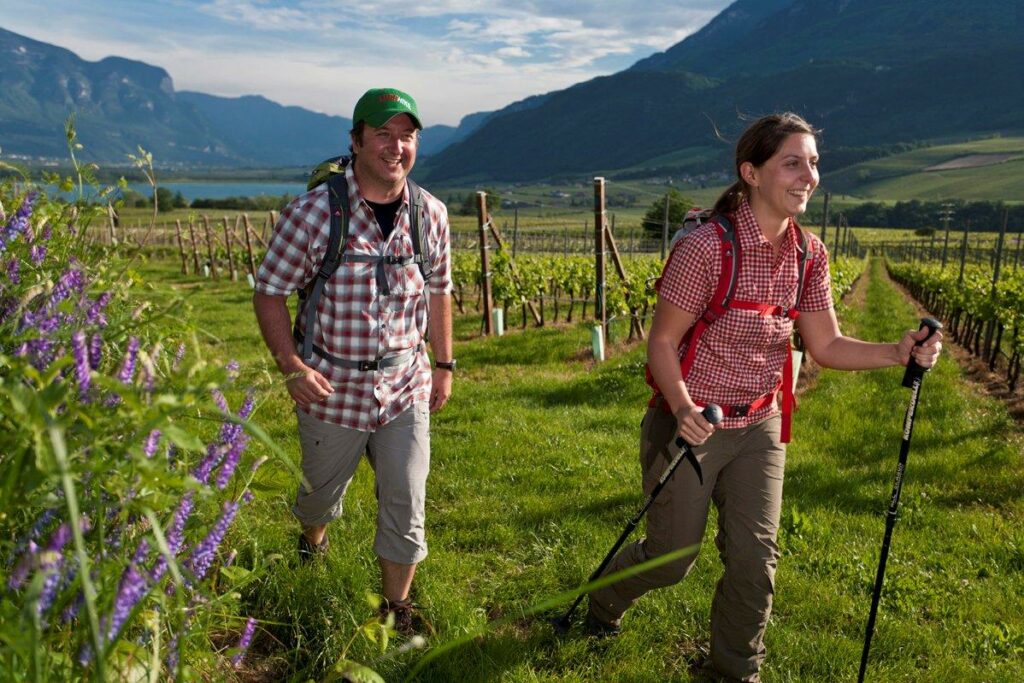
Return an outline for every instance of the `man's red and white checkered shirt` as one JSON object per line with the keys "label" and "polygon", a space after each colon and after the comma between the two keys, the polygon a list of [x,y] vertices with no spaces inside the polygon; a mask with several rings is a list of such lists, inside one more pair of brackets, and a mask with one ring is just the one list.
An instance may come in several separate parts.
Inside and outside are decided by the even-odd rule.
{"label": "man's red and white checkered shirt", "polygon": [[[376,263],[343,262],[324,288],[315,317],[313,341],[333,356],[357,360],[373,360],[397,354],[420,345],[426,336],[428,311],[425,293],[441,295],[452,292],[449,226],[446,205],[424,190],[420,230],[427,230],[428,259],[432,272],[426,289],[420,269],[414,262],[404,266],[385,264],[385,271],[391,294],[385,296],[376,281]],[[431,388],[430,364],[425,348],[408,362],[371,372],[337,367],[315,354],[309,364],[331,382],[334,393],[306,410],[315,419],[370,432],[394,419],[417,401],[428,401]],[[297,197],[282,211],[257,277],[256,292],[273,296],[287,296],[303,288],[314,279],[325,256],[330,232],[329,201],[326,183]],[[409,192],[406,186],[393,229],[386,241],[371,209],[364,200],[350,162],[346,169],[351,216],[347,253],[407,257],[414,256],[409,219]],[[303,315],[298,324],[302,335],[308,334]]]}
{"label": "man's red and white checkered shirt", "polygon": [[[732,308],[706,329],[699,339],[693,364],[685,381],[688,392],[695,401],[728,405],[746,405],[779,387],[794,322],[785,316],[765,316],[756,311]],[[773,258],[771,244],[764,236],[748,204],[744,199],[733,218],[740,245],[739,271],[735,299],[793,308],[796,302],[800,247],[793,219],[777,256]],[[721,241],[712,221],[695,229],[674,247],[656,286],[659,296],[700,318],[718,285],[722,266]],[[827,249],[817,236],[807,233],[807,246],[813,261],[799,310],[803,312],[826,310],[833,307]],[[744,417],[726,417],[720,425],[725,428],[740,428],[761,420],[779,411],[776,401]],[[687,350],[684,342],[679,349],[680,360]]]}

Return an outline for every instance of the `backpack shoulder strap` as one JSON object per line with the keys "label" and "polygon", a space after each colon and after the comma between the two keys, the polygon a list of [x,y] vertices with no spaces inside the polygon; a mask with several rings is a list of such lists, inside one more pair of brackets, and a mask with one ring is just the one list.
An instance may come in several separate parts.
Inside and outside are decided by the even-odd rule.
{"label": "backpack shoulder strap", "polygon": [[[313,358],[313,332],[317,307],[325,285],[337,270],[342,260],[343,253],[347,245],[350,227],[350,209],[348,193],[348,184],[344,172],[331,174],[327,179],[327,187],[329,203],[330,227],[327,250],[316,276],[307,290],[300,290],[298,308],[292,335],[297,339],[303,337],[301,358],[307,362]],[[305,314],[305,335],[300,335],[298,321]]]}
{"label": "backpack shoulder strap", "polygon": [[412,241],[415,261],[419,267],[425,283],[432,273],[431,261],[428,238],[429,226],[425,228],[421,225],[421,221],[424,205],[422,189],[413,181],[407,178],[407,185],[409,197],[409,208],[410,236]]}
{"label": "backpack shoulder strap", "polygon": [[798,278],[796,295],[793,309],[798,311],[801,304],[806,282],[809,279],[815,256],[810,250],[811,243],[805,230],[797,226],[799,244],[798,269]]}
{"label": "backpack shoulder strap", "polygon": [[697,341],[710,325],[727,312],[734,297],[737,284],[741,257],[739,239],[731,218],[723,213],[715,217],[716,229],[720,239],[721,268],[716,289],[702,315],[694,323],[682,340],[688,345],[680,364],[682,378],[686,378],[694,361],[697,347]]}

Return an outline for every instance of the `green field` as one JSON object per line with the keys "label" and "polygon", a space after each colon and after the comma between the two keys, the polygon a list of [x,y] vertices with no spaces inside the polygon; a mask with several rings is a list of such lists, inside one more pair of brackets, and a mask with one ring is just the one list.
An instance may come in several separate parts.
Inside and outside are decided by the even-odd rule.
{"label": "green field", "polygon": [[[1024,137],[998,137],[962,143],[931,146],[892,156],[853,165],[825,176],[822,186],[841,192],[872,200],[893,200],[908,199],[933,200],[956,199],[1018,202],[1024,200]],[[972,168],[924,172],[926,168],[968,155],[1000,153],[1016,155],[1011,161]],[[827,169],[827,158],[822,163]]]}
{"label": "green field", "polygon": [[[322,677],[343,651],[397,681],[416,671],[417,681],[687,681],[685,658],[707,637],[707,606],[720,570],[710,537],[693,573],[682,585],[647,596],[626,618],[624,635],[612,642],[596,642],[576,631],[558,638],[543,619],[526,615],[533,606],[572,589],[589,573],[641,502],[636,461],[637,428],[647,393],[642,377],[642,348],[616,349],[610,362],[595,366],[589,360],[589,332],[585,326],[532,329],[498,338],[479,338],[479,320],[471,315],[456,321],[456,353],[461,365],[452,401],[433,423],[434,454],[427,506],[431,555],[418,573],[415,595],[433,626],[429,647],[445,651],[418,670],[433,650],[395,654],[352,634],[371,613],[361,595],[377,586],[370,548],[375,515],[371,471],[362,466],[347,497],[346,516],[332,526],[333,548],[322,567],[297,567],[291,557],[296,531],[287,509],[296,483],[279,465],[261,469],[258,499],[244,510],[229,538],[242,566],[265,564],[268,553],[282,558],[242,593],[245,611],[261,620],[253,666],[283,678]],[[965,384],[955,363],[947,358],[925,381],[869,672],[873,681],[1016,681],[1024,661],[1024,568],[1022,435],[1002,406]],[[824,372],[802,400],[790,449],[775,611],[768,631],[766,681],[851,680],[855,675],[908,393],[899,387],[899,370],[858,373]],[[211,354],[242,360],[242,380],[262,388],[256,418],[289,454],[297,451],[288,401],[265,356],[250,314],[248,289],[237,283],[200,283],[173,273],[173,265],[153,263],[142,270],[157,302],[185,292]],[[844,309],[844,330],[873,339],[893,339],[916,319],[876,265],[865,280],[866,306]]]}

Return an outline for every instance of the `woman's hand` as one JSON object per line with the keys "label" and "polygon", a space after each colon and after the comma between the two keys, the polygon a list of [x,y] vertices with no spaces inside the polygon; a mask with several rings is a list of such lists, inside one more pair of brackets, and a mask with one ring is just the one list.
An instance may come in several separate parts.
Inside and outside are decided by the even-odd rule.
{"label": "woman's hand", "polygon": [[[930,328],[922,327],[921,329],[908,331],[897,345],[897,349],[901,364],[906,366],[911,356],[920,367],[927,369],[933,367],[937,361],[942,349],[941,341],[943,337],[941,331],[936,330],[929,339]],[[918,346],[918,342],[923,342]]]}
{"label": "woman's hand", "polygon": [[678,433],[690,446],[698,446],[705,442],[714,432],[715,427],[704,418],[701,408],[695,405],[680,408],[675,414]]}

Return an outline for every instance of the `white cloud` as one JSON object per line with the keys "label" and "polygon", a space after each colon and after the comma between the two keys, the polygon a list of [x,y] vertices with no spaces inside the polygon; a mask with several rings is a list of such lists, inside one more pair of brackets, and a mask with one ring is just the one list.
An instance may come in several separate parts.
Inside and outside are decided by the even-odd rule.
{"label": "white cloud", "polygon": [[499,5],[481,0],[383,0],[370,4],[344,0],[173,0],[156,4],[128,4],[111,0],[51,0],[31,15],[19,10],[22,0],[0,0],[5,28],[72,49],[91,61],[114,54],[161,66],[171,74],[177,88],[230,96],[258,93],[283,104],[291,104],[349,117],[355,101],[369,86],[392,85],[406,89],[418,99],[426,122],[455,124],[465,114],[498,108],[525,97],[567,87],[624,68],[653,52],[666,49],[708,22],[729,0],[596,0],[567,3],[562,0],[509,1]]}

